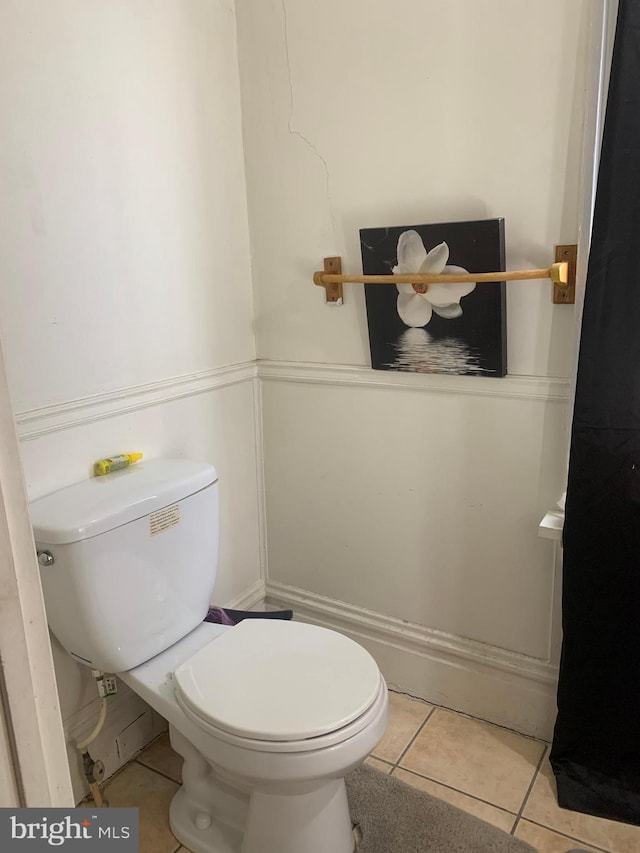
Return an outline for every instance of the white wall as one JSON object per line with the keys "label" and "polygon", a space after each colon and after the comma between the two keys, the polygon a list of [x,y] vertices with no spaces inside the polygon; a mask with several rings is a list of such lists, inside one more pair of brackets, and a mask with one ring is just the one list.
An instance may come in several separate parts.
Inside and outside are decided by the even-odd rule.
{"label": "white wall", "polygon": [[408,627],[423,638],[416,656],[432,657],[442,636],[457,655],[470,654],[476,663],[505,654],[525,681],[537,673],[544,683],[538,709],[526,719],[505,709],[504,693],[496,688],[492,700],[446,685],[440,674],[388,660],[388,679],[420,695],[538,733],[548,733],[552,713],[553,649],[557,648],[553,545],[537,538],[537,522],[562,491],[573,324],[572,307],[552,305],[550,282],[508,285],[508,378],[499,380],[370,372],[363,287],[347,285],[344,308],[328,307],[310,278],[324,256],[341,254],[345,273],[361,269],[358,228],[505,216],[508,268],[548,267],[555,243],[576,243],[590,4],[581,0],[400,0],[394,3],[238,0],[238,32],[260,374],[263,380],[270,597],[273,602],[302,604],[319,619],[336,619],[373,648],[376,615],[390,618],[391,644],[400,649]]}
{"label": "white wall", "polygon": [[55,3],[21,0],[1,5],[0,95],[7,119],[2,133],[3,197],[0,225],[6,247],[1,260],[3,332],[15,407],[19,411],[86,395],[254,358],[250,277],[238,91],[234,16],[228,5],[199,0],[59,0]]}
{"label": "white wall", "polygon": [[[220,604],[236,598],[260,578],[262,560],[258,503],[259,479],[251,279],[233,3],[204,0],[73,0],[7,0],[0,9],[0,113],[5,117],[0,145],[0,323],[14,408],[17,412],[28,491],[32,498],[89,476],[92,460],[117,452],[143,451],[146,457],[175,455],[214,462],[221,479],[221,554],[215,598]],[[95,714],[94,688],[83,671],[58,648],[54,649],[63,714],[70,739],[86,729]],[[112,771],[120,762],[113,745],[117,732],[145,710],[125,691],[109,718],[111,729],[95,750]],[[76,794],[81,787],[74,765]]]}

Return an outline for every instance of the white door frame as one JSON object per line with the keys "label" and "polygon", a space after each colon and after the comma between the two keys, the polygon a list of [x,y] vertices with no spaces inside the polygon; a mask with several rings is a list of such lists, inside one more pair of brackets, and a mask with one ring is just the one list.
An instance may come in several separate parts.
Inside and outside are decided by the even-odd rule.
{"label": "white door frame", "polygon": [[8,389],[3,355],[0,345],[0,806],[7,807],[74,806],[64,735],[49,636],[36,557],[14,419]]}

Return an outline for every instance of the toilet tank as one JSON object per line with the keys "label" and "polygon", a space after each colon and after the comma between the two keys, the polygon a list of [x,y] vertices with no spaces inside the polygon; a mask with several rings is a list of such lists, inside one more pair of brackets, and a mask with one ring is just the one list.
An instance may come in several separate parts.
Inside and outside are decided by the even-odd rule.
{"label": "toilet tank", "polygon": [[39,556],[40,572],[49,627],[62,646],[78,661],[108,672],[123,672],[147,661],[184,637],[202,621],[210,604],[217,571],[219,528],[217,473],[212,465],[184,460],[163,459],[139,463],[124,470],[78,483],[30,503],[30,513],[38,552],[50,552]]}

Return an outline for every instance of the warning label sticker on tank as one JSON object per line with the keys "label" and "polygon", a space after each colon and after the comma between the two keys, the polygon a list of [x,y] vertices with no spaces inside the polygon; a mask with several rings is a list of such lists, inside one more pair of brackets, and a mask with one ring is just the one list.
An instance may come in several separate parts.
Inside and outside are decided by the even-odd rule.
{"label": "warning label sticker on tank", "polygon": [[164,531],[176,526],[180,523],[180,509],[178,504],[174,504],[151,513],[149,517],[150,521],[150,535],[154,536]]}

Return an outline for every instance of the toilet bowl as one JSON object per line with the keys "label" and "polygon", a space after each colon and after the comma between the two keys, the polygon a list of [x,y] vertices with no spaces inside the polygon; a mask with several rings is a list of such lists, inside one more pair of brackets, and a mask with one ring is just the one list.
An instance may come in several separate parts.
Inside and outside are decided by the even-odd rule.
{"label": "toilet bowl", "polygon": [[363,647],[335,631],[301,622],[249,619],[234,627],[205,623],[216,574],[218,529],[217,476],[212,466],[180,460],[158,460],[61,490],[30,505],[37,549],[47,557],[40,561],[42,583],[50,628],[72,657],[94,668],[114,672],[168,722],[172,747],[184,757],[183,782],[170,807],[170,825],[177,839],[195,853],[352,853],[354,846],[343,777],[362,762],[382,737],[387,722],[387,689],[375,661]]}
{"label": "toilet bowl", "polygon": [[[119,677],[169,722],[172,747],[184,757],[183,785],[171,804],[170,825],[177,839],[195,853],[320,853],[324,851],[351,853],[354,847],[343,780],[346,773],[358,766],[381,739],[387,720],[387,688],[369,653],[347,638],[330,630],[300,623],[249,620],[233,628],[205,623],[165,652]],[[277,681],[277,694],[288,704],[286,714],[275,713],[277,701],[265,702],[265,683]],[[320,670],[304,670],[305,655],[323,653]],[[332,691],[333,686],[350,679],[355,683],[352,693]]]}

